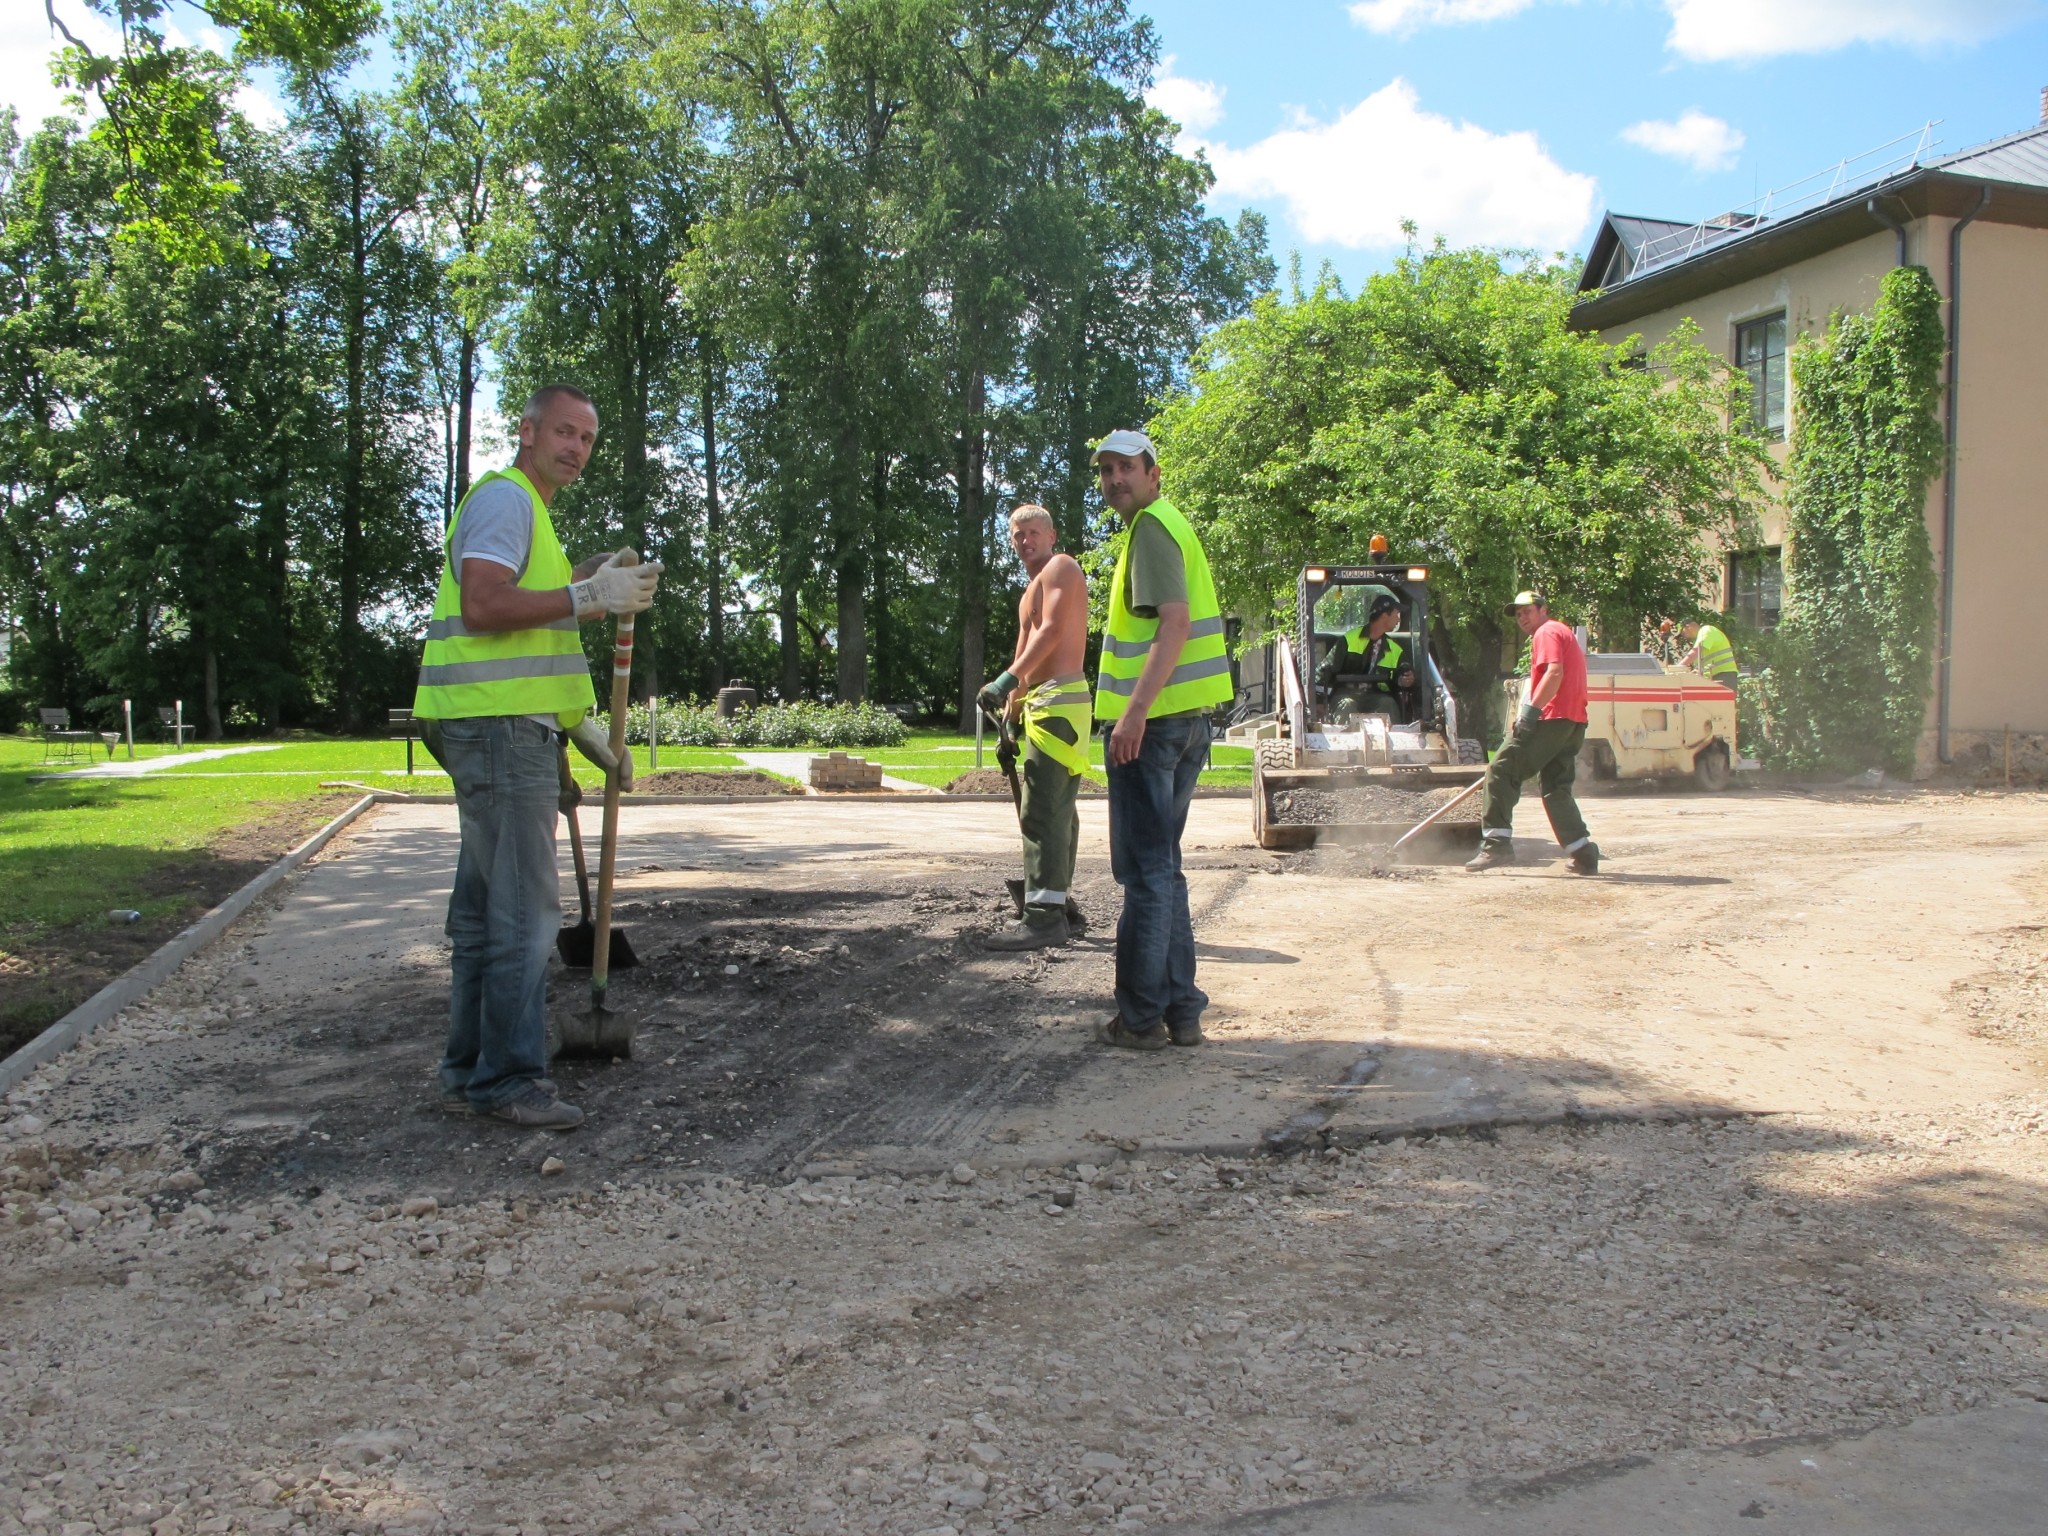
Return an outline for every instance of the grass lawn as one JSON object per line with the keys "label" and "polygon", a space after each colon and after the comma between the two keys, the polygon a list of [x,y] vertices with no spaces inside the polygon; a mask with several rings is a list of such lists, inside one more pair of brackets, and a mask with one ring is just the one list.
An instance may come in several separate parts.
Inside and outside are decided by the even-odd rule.
{"label": "grass lawn", "polygon": [[[40,780],[31,777],[70,764],[45,765],[40,740],[0,736],[0,1051],[11,1049],[139,959],[198,913],[219,900],[349,802],[349,794],[320,790],[314,776],[234,779],[180,779],[168,771],[132,779]],[[139,911],[139,922],[115,922],[107,914],[118,909]]]}

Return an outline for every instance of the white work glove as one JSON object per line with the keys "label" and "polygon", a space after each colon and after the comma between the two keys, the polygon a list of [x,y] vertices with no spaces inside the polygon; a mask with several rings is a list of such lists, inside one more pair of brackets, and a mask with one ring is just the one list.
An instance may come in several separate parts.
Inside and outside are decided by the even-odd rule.
{"label": "white work glove", "polygon": [[578,619],[586,621],[607,614],[635,614],[650,608],[663,566],[658,560],[631,565],[621,563],[628,551],[620,551],[609,558],[591,577],[571,584],[569,589]]}
{"label": "white work glove", "polygon": [[615,759],[612,753],[607,732],[592,715],[586,714],[568,733],[570,739],[590,761],[610,774],[619,773],[621,790],[631,790],[634,782],[634,761],[629,748],[620,759]]}

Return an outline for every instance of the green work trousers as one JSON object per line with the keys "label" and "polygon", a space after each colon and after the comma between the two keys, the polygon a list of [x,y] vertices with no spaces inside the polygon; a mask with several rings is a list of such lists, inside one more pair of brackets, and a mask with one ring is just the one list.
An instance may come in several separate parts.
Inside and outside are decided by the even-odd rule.
{"label": "green work trousers", "polygon": [[1516,727],[1489,766],[1483,793],[1482,830],[1487,835],[1507,836],[1512,830],[1513,812],[1527,778],[1540,777],[1542,800],[1558,842],[1570,852],[1590,836],[1572,794],[1577,758],[1588,728],[1580,721],[1541,719],[1532,725]]}
{"label": "green work trousers", "polygon": [[[1021,758],[1021,802],[1019,814],[1025,865],[1025,918],[1035,926],[1063,922],[1077,855],[1079,828],[1077,797],[1082,779],[1026,741]],[[1070,743],[1077,740],[1074,726],[1066,720],[1046,720],[1045,729]]]}

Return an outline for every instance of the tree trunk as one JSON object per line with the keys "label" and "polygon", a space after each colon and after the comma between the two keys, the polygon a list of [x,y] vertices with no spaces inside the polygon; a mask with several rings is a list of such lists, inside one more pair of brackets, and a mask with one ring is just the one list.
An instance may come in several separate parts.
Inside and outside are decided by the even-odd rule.
{"label": "tree trunk", "polygon": [[222,740],[224,734],[219,704],[218,654],[212,644],[208,643],[203,648],[203,705],[204,739],[216,742]]}
{"label": "tree trunk", "polygon": [[707,643],[710,671],[708,692],[713,696],[726,682],[725,583],[723,571],[723,515],[719,478],[717,362],[708,337],[702,342],[705,354],[700,409],[704,457],[705,512],[705,556],[707,595]]}
{"label": "tree trunk", "polygon": [[974,728],[975,698],[984,679],[987,606],[985,499],[986,442],[984,414],[985,381],[977,371],[968,381],[966,424],[960,443],[958,603],[961,631],[961,667],[958,727],[964,733]]}
{"label": "tree trunk", "polygon": [[342,481],[341,567],[338,580],[338,703],[343,729],[354,733],[362,728],[359,686],[361,623],[367,391],[366,344],[369,247],[365,227],[364,195],[367,170],[358,154],[351,152],[348,172],[350,181],[350,265],[345,292],[345,366],[344,459]]}
{"label": "tree trunk", "polygon": [[837,663],[836,694],[839,703],[863,702],[867,694],[867,652],[865,604],[866,566],[862,551],[856,546],[846,552],[838,563],[836,632],[837,638]]}
{"label": "tree trunk", "polygon": [[868,558],[870,585],[870,627],[873,664],[870,693],[884,704],[900,703],[894,649],[894,632],[889,609],[887,580],[889,557],[884,529],[888,490],[889,462],[887,454],[877,454],[871,489],[870,546]]}
{"label": "tree trunk", "polygon": [[453,519],[453,512],[469,489],[472,475],[471,462],[474,396],[477,383],[477,338],[465,325],[462,331],[458,359],[455,442],[453,460],[453,496],[448,509],[450,524]]}

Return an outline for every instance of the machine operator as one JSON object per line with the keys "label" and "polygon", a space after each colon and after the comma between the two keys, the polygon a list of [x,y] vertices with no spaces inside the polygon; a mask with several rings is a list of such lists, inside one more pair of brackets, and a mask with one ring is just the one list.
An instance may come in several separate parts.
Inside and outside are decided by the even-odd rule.
{"label": "machine operator", "polygon": [[1356,715],[1381,714],[1401,724],[1411,713],[1403,704],[1404,697],[1412,696],[1416,675],[1407,662],[1404,645],[1390,633],[1400,623],[1401,607],[1397,599],[1383,591],[1372,600],[1365,623],[1347,632],[1328,652],[1318,671],[1318,684],[1333,692],[1332,713]]}

